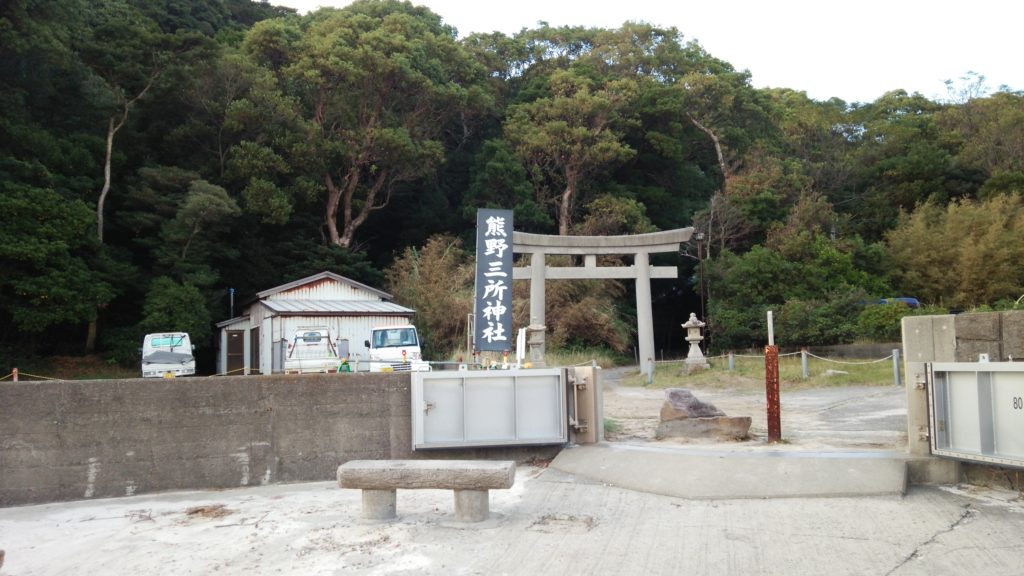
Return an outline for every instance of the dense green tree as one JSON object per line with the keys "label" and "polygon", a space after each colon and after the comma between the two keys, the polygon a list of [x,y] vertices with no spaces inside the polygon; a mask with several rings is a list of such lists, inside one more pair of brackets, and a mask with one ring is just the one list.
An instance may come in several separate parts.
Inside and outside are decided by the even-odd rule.
{"label": "dense green tree", "polygon": [[853,184],[842,197],[831,197],[832,203],[849,214],[854,229],[866,238],[877,239],[896,224],[899,209],[910,211],[918,204],[930,199],[942,203],[971,196],[980,184],[978,174],[972,170],[966,170],[955,161],[956,146],[942,137],[936,118],[941,106],[918,94],[909,95],[903,91],[893,91],[851,112],[859,129],[859,146],[854,153],[856,165]]}
{"label": "dense green tree", "polygon": [[238,216],[241,212],[236,202],[228,196],[224,189],[202,180],[194,180],[189,185],[188,193],[174,218],[164,223],[161,229],[161,246],[155,253],[163,267],[182,281],[198,287],[210,287],[217,281],[218,276],[209,259],[223,250],[221,246],[229,227],[231,218]]}
{"label": "dense green tree", "polygon": [[940,113],[938,123],[947,131],[944,137],[960,144],[957,163],[978,170],[986,180],[979,191],[979,197],[988,198],[1003,193],[1024,194],[1024,93],[1003,91],[986,98],[974,97],[962,103],[950,105]]}
{"label": "dense green tree", "polygon": [[187,54],[198,58],[198,49],[207,46],[197,35],[187,33],[177,34],[162,33],[156,24],[124,0],[113,0],[94,5],[86,14],[89,33],[76,38],[76,49],[93,76],[86,81],[91,85],[97,107],[107,112],[105,131],[105,148],[102,165],[103,183],[98,196],[96,214],[98,240],[101,245],[104,239],[105,203],[112,184],[115,137],[128,121],[133,108],[153,87],[164,72]]}
{"label": "dense green tree", "polygon": [[[762,343],[766,309],[776,310],[781,342],[803,344],[889,334],[893,321],[874,308],[849,305],[899,294],[962,308],[1002,307],[1021,298],[1019,201],[1024,193],[1024,95],[1005,86],[991,93],[980,75],[969,73],[944,101],[895,90],[866,105],[814,100],[791,88],[754,89],[748,71],[738,71],[674,29],[629,21],[615,28],[538,25],[513,34],[477,34],[460,41],[439,15],[399,0],[360,0],[341,10],[324,9],[305,15],[252,0],[9,0],[0,4],[0,206],[4,237],[0,255],[0,348],[80,350],[81,334],[121,360],[134,357],[148,295],[185,293],[216,319],[228,315],[227,287],[244,298],[270,286],[327,269],[376,286],[394,261],[424,263],[429,238],[470,238],[476,208],[514,208],[518,230],[619,235],[694,225],[701,234],[712,342],[721,347]],[[616,282],[557,282],[548,287],[552,345],[600,344],[626,350],[633,339],[631,290]],[[655,305],[680,310],[697,298],[696,281],[655,285]],[[437,339],[454,333],[438,315]],[[526,316],[521,285],[516,320]],[[396,283],[404,291],[421,288],[409,280]],[[683,277],[697,261],[683,260]]]}
{"label": "dense green tree", "polygon": [[910,214],[903,214],[897,227],[886,235],[886,239],[894,261],[893,276],[900,287],[926,302],[960,308],[973,307],[994,302],[1003,298],[1017,299],[1024,291],[1024,267],[1019,266],[1024,254],[1024,197],[1017,195],[1001,195],[982,202],[972,201],[955,202],[945,205],[935,202],[926,203]]}
{"label": "dense green tree", "polygon": [[635,84],[629,81],[615,81],[605,86],[594,87],[590,81],[571,72],[557,71],[550,78],[551,96],[512,106],[505,124],[505,135],[529,168],[538,195],[555,203],[559,235],[568,235],[573,219],[574,205],[588,180],[633,156],[635,152],[621,141],[621,134],[615,130],[622,111],[635,95]]}
{"label": "dense green tree", "polygon": [[468,221],[474,221],[477,208],[512,208],[514,212],[514,220],[518,228],[525,231],[540,232],[549,232],[553,227],[554,220],[544,206],[544,198],[538,198],[525,168],[507,142],[501,139],[491,139],[486,141],[477,155],[473,170],[474,176],[464,197],[462,209],[464,218]]}
{"label": "dense green tree", "polygon": [[385,1],[361,0],[340,11],[324,10],[305,18],[301,35],[291,44],[292,30],[276,21],[257,26],[247,42],[247,51],[261,61],[280,67],[280,75],[301,106],[303,117],[316,126],[316,142],[309,152],[315,155],[319,177],[326,189],[324,217],[329,241],[344,248],[353,246],[355,234],[373,211],[387,207],[397,186],[432,174],[445,158],[444,129],[452,122],[466,122],[463,115],[486,105],[486,93],[478,87],[483,71],[455,41],[454,31],[427,9],[392,0]]}
{"label": "dense green tree", "polygon": [[574,227],[574,232],[578,235],[604,236],[654,233],[656,229],[647,216],[643,205],[634,200],[611,195],[602,195],[589,203],[585,208],[585,217],[581,223]]}
{"label": "dense green tree", "polygon": [[180,284],[167,277],[157,277],[150,285],[143,307],[143,317],[139,327],[141,333],[175,331],[188,332],[195,347],[208,347],[212,344],[211,333],[211,319],[204,296],[198,288],[190,284]]}
{"label": "dense green tree", "polygon": [[0,324],[30,333],[40,333],[51,327],[66,325],[78,325],[95,320],[98,309],[113,299],[114,291],[91,266],[90,258],[94,248],[94,239],[87,231],[94,223],[92,210],[80,200],[63,197],[53,190],[6,182],[0,184],[0,266],[5,272],[0,278],[0,313],[8,319]]}
{"label": "dense green tree", "polygon": [[[840,344],[852,342],[857,335],[856,324],[850,320],[856,318],[861,311],[865,295],[861,290],[840,287],[836,290],[821,292],[819,297],[811,299],[790,299],[776,309],[775,331],[776,341],[780,346],[815,346]],[[766,341],[766,331],[760,335],[762,341]]]}
{"label": "dense green tree", "polygon": [[398,257],[386,273],[388,290],[394,295],[395,301],[416,310],[415,321],[420,330],[424,345],[424,353],[428,358],[441,359],[452,352],[465,349],[467,334],[466,318],[473,311],[474,263],[471,255],[463,249],[461,241],[451,235],[431,237],[422,248],[411,247]]}

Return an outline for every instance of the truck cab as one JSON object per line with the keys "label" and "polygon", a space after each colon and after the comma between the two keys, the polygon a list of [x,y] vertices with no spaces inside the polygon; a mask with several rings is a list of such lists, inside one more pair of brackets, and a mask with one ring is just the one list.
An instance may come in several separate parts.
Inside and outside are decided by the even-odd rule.
{"label": "truck cab", "polygon": [[371,330],[371,338],[363,343],[368,348],[369,370],[374,372],[389,371],[430,371],[430,365],[422,359],[422,353],[418,333],[415,326],[409,325],[375,327]]}
{"label": "truck cab", "polygon": [[142,357],[141,368],[143,378],[190,376],[195,374],[195,360],[193,355],[194,345],[191,344],[189,334],[182,332],[151,333],[145,336],[141,352]]}

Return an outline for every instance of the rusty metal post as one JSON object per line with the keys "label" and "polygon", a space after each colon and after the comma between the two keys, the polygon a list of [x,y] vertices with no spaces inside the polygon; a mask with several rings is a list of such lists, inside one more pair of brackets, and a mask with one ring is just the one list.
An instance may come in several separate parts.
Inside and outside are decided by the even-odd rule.
{"label": "rusty metal post", "polygon": [[12,373],[12,381],[14,382],[18,382],[19,380],[18,368],[14,367]]}
{"label": "rusty metal post", "polygon": [[778,347],[774,345],[767,345],[765,350],[766,388],[767,413],[768,442],[772,443],[781,441],[781,429],[779,385],[779,356]]}

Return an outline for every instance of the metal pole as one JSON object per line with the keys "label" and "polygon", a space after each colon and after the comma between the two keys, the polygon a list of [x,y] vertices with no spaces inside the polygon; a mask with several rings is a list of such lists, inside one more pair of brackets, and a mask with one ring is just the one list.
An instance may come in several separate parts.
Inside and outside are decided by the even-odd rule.
{"label": "metal pole", "polygon": [[772,311],[767,311],[768,333],[768,344],[765,348],[766,392],[768,439],[770,443],[781,441],[781,428],[779,388],[779,355],[778,348],[774,343],[774,336],[773,315]]}
{"label": "metal pole", "polygon": [[773,443],[781,440],[781,428],[779,388],[779,364],[778,347],[773,345],[765,346],[766,392],[767,410],[768,442]]}
{"label": "metal pole", "polygon": [[809,378],[808,359],[808,352],[806,348],[801,349],[802,372],[802,376],[805,380]]}
{"label": "metal pole", "polygon": [[649,358],[647,366],[647,375],[646,384],[648,385],[652,384],[653,380],[654,364],[653,359]]}
{"label": "metal pole", "polygon": [[896,386],[900,386],[901,382],[900,365],[899,366],[900,358],[900,349],[893,349],[892,353],[893,361],[893,368],[894,382]]}
{"label": "metal pole", "polygon": [[18,374],[18,368],[14,367],[12,371],[12,381],[14,382],[18,382],[19,375]]}
{"label": "metal pole", "polygon": [[734,363],[734,354],[731,350],[728,354],[728,370],[732,372],[735,368]]}
{"label": "metal pole", "polygon": [[704,232],[698,232],[696,236],[697,242],[697,255],[699,266],[699,287],[700,295],[699,295],[701,311],[701,320],[706,322],[704,302],[705,295],[704,280],[703,246]]}

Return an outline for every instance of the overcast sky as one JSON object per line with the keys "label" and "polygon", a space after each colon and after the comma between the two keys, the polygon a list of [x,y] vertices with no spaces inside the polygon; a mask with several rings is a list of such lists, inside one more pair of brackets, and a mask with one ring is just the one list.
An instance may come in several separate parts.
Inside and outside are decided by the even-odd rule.
{"label": "overcast sky", "polygon": [[[463,36],[473,32],[499,31],[510,34],[543,20],[552,25],[577,25],[614,28],[629,20],[676,27],[687,40],[696,39],[711,55],[727,61],[740,70],[750,70],[755,87],[784,87],[805,91],[811,98],[822,100],[837,96],[848,102],[871,102],[889,90],[901,88],[934,99],[947,98],[945,79],[957,81],[970,70],[986,77],[986,85],[993,90],[1004,84],[1015,90],[1024,90],[1024,4],[1018,0],[929,1],[913,0],[702,0],[625,0],[610,2],[599,0],[517,0],[497,2],[486,0],[413,0],[414,4],[427,5]],[[269,0],[273,4],[295,7],[303,14],[320,6],[345,6],[349,0]]]}

